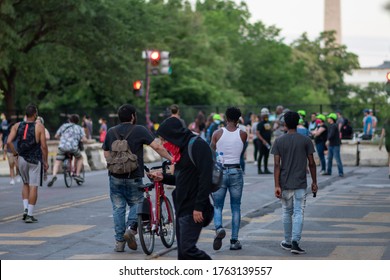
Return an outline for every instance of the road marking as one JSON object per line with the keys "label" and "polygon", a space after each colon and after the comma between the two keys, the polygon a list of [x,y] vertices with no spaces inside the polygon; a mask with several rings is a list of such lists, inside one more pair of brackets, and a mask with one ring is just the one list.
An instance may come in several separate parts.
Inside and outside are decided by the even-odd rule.
{"label": "road marking", "polygon": [[23,237],[46,238],[52,238],[61,237],[79,232],[95,227],[95,225],[51,225],[53,226],[49,226],[38,229],[28,231],[20,233],[2,233],[1,232],[0,237]]}
{"label": "road marking", "polygon": [[[368,243],[366,242],[373,243],[388,243],[390,239],[382,238],[371,238],[363,239],[365,238],[335,237],[330,238],[326,237],[309,237],[305,236],[301,239],[305,242],[313,242],[322,243],[320,242],[329,243]],[[246,240],[250,242],[257,241],[274,241],[278,243],[282,240],[284,235],[281,231],[276,237],[274,234],[271,236],[253,236],[247,235],[242,238],[244,244]],[[203,243],[207,243],[211,245],[214,239],[209,237],[203,237],[198,240],[198,242]],[[323,234],[323,232],[318,232],[318,234]],[[225,242],[229,242],[228,240]]]}
{"label": "road marking", "polygon": [[337,246],[333,252],[327,257],[330,259],[355,260],[366,260],[381,259],[387,247],[383,246]]}
{"label": "road marking", "polygon": [[[69,202],[58,205],[46,207],[35,211],[34,212],[35,215],[39,215],[56,211],[68,208],[70,208],[82,205],[99,201],[106,200],[110,197],[106,193],[105,195],[97,196],[80,200],[76,201]],[[22,214],[18,214],[18,215],[9,216],[4,218],[0,220],[0,224],[21,220]]]}
{"label": "road marking", "polygon": [[46,242],[47,241],[43,241],[25,240],[0,240],[0,245],[40,245]]}

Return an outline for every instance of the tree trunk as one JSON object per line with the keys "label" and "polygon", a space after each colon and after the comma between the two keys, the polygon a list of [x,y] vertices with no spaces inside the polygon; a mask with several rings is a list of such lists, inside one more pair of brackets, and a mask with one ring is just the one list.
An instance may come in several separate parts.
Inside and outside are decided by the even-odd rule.
{"label": "tree trunk", "polygon": [[5,73],[5,71],[4,70],[7,85],[4,92],[4,96],[6,107],[6,114],[7,118],[11,118],[12,115],[16,114],[15,105],[15,91],[16,93],[15,87],[16,69],[13,65],[10,68],[9,74]]}

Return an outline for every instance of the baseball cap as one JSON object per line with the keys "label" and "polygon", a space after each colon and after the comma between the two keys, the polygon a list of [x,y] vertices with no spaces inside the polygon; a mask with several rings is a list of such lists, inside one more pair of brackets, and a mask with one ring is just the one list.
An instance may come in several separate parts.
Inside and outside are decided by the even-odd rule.
{"label": "baseball cap", "polygon": [[213,120],[222,120],[221,116],[218,114],[214,114],[213,116]]}
{"label": "baseball cap", "polygon": [[269,110],[266,108],[262,108],[261,111],[261,115],[269,115]]}
{"label": "baseball cap", "polygon": [[297,113],[302,116],[305,117],[306,115],[306,114],[305,110],[298,110]]}
{"label": "baseball cap", "polygon": [[336,121],[337,119],[337,115],[335,113],[331,113],[326,117],[329,118],[330,118]]}
{"label": "baseball cap", "polygon": [[327,120],[326,119],[325,115],[321,114],[318,114],[316,117],[316,118],[321,120],[323,121]]}

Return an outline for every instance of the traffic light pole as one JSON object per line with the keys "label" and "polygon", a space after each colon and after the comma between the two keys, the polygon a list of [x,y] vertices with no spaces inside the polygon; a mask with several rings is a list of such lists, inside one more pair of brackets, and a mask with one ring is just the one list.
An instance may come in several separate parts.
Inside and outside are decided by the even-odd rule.
{"label": "traffic light pole", "polygon": [[150,81],[149,68],[149,58],[150,60],[148,53],[150,52],[147,50],[145,50],[146,55],[145,64],[145,80],[146,84],[145,93],[145,110],[146,124],[149,130],[151,130],[153,125],[150,118],[149,103],[150,103],[149,96]]}

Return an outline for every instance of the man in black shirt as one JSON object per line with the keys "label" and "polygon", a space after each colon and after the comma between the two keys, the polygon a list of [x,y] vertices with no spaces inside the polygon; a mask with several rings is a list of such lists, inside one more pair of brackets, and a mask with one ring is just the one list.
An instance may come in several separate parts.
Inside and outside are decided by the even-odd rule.
{"label": "man in black shirt", "polygon": [[[272,172],[268,170],[268,160],[270,151],[272,131],[272,127],[268,119],[269,117],[269,111],[266,107],[261,110],[261,121],[258,123],[257,128],[256,134],[258,138],[261,141],[258,141],[259,145],[258,149],[260,152],[258,159],[258,174],[272,174]],[[261,169],[261,162],[264,157],[264,173]]]}
{"label": "man in black shirt", "polygon": [[[119,136],[123,138],[132,130],[131,137],[127,138],[128,144],[132,153],[136,155],[138,160],[138,168],[129,174],[114,174],[109,171],[110,197],[112,202],[116,244],[114,250],[117,252],[123,252],[126,242],[131,250],[137,250],[137,244],[134,236],[137,232],[137,222],[136,209],[138,204],[143,198],[143,192],[138,189],[138,185],[143,185],[142,179],[144,175],[143,144],[148,145],[164,158],[171,159],[171,157],[168,153],[155,137],[144,126],[136,125],[137,118],[135,106],[124,104],[118,110],[118,116],[121,123],[118,125],[110,128],[107,132],[105,140],[102,146],[105,158],[109,158],[112,143],[116,140],[115,130]],[[128,204],[130,209],[126,223],[126,210]]]}
{"label": "man in black shirt", "polygon": [[328,158],[327,171],[327,175],[331,175],[332,174],[332,170],[333,156],[335,157],[337,163],[339,176],[342,177],[344,176],[343,171],[343,166],[340,155],[340,148],[341,144],[340,135],[338,127],[338,124],[336,123],[337,119],[337,115],[335,113],[331,113],[327,116],[327,120],[330,125],[327,137],[327,140],[326,144],[328,148]]}

